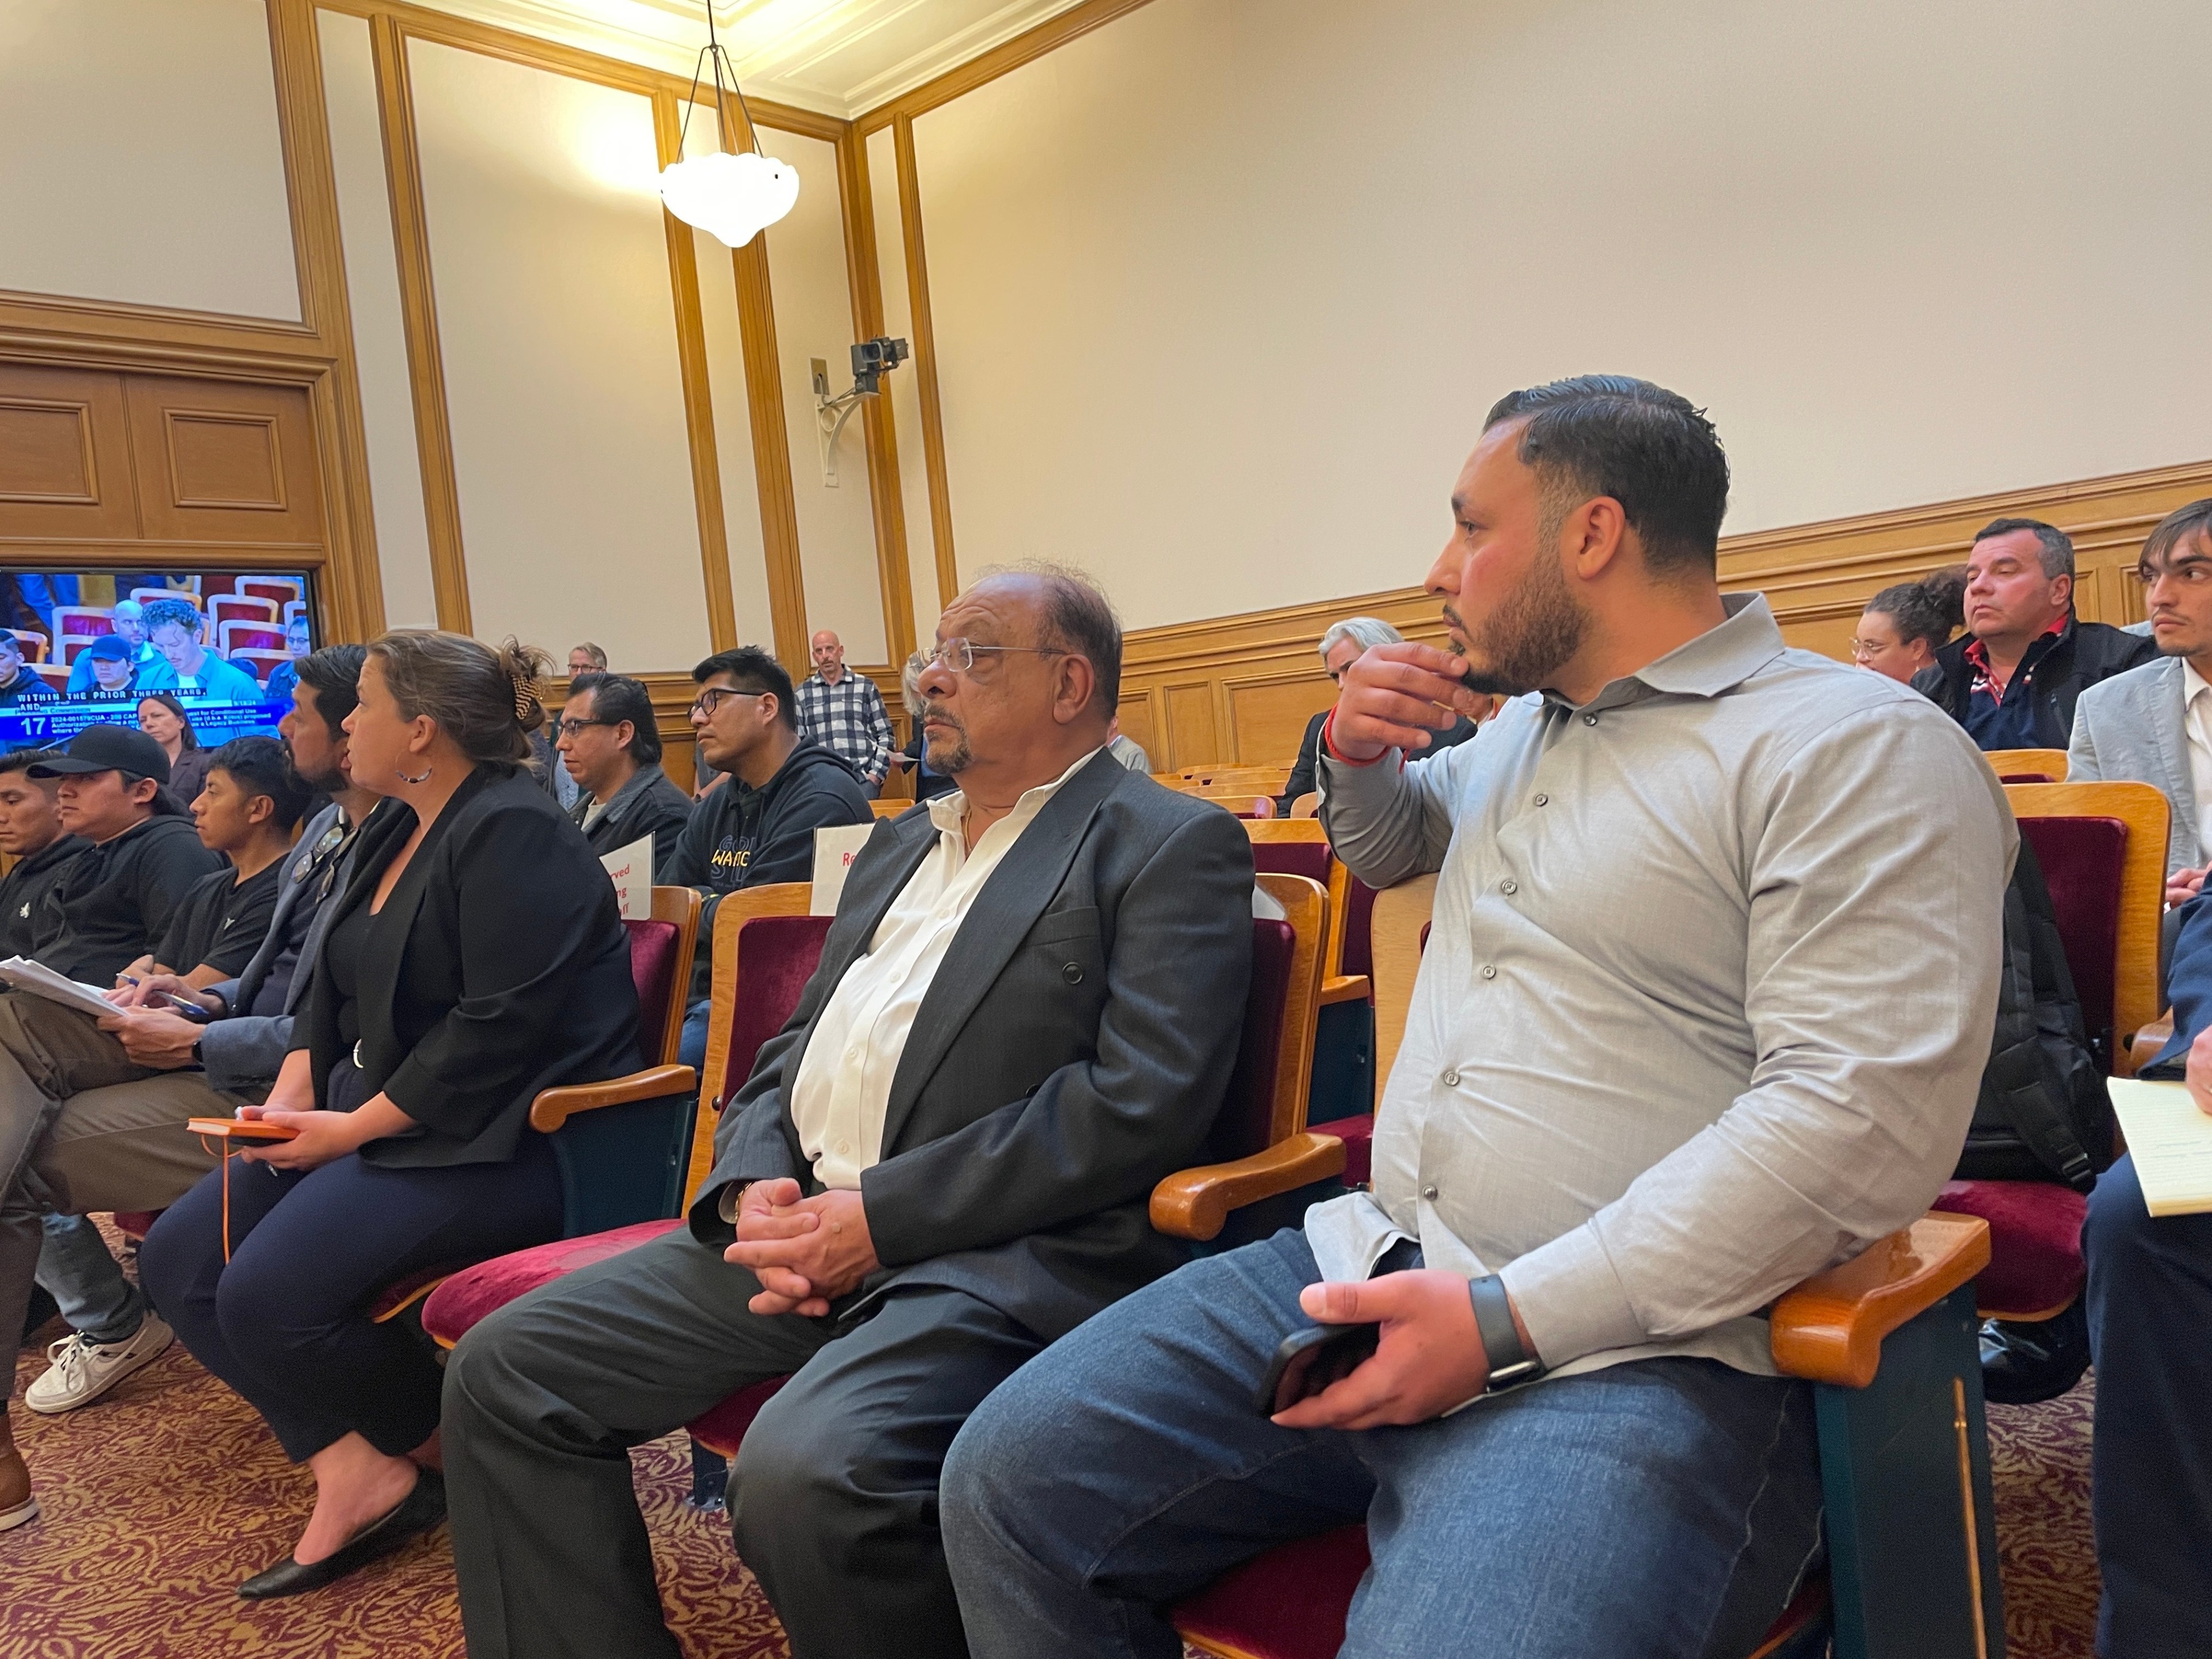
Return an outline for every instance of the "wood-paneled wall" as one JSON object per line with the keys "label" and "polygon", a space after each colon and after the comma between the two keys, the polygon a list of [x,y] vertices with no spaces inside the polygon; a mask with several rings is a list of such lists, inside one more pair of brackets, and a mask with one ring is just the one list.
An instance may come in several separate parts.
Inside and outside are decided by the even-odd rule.
{"label": "wood-paneled wall", "polygon": [[[1719,558],[1723,588],[1765,592],[1790,644],[1842,659],[1865,601],[1881,587],[1964,558],[1975,531],[1997,516],[2039,517],[2067,531],[2077,547],[2077,612],[2087,620],[2121,623],[2142,620],[2142,596],[2130,574],[2147,532],[2172,508],[2212,493],[2212,461],[1944,502],[1723,538]],[[1315,647],[1330,623],[1358,614],[1381,617],[1413,638],[1441,643],[1444,635],[1436,601],[1414,586],[1130,633],[1125,644],[1121,726],[1162,769],[1210,763],[1267,764],[1290,761],[1311,713],[1327,706],[1334,695]]]}

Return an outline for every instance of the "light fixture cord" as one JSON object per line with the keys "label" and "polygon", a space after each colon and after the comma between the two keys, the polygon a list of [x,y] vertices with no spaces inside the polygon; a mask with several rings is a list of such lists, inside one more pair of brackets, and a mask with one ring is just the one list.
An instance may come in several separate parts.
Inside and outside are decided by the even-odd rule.
{"label": "light fixture cord", "polygon": [[[711,65],[716,94],[718,123],[725,151],[731,150],[731,130],[726,105],[727,95],[735,94],[744,118],[746,132],[756,153],[758,149],[757,132],[733,66],[729,64],[726,50],[720,46],[713,11],[713,0],[706,0],[705,7],[710,40],[695,61],[695,72],[685,102],[684,117],[679,129],[678,160],[682,159],[691,112],[696,104],[696,96],[703,72]],[[726,89],[722,77],[725,67],[729,70],[729,84]]]}

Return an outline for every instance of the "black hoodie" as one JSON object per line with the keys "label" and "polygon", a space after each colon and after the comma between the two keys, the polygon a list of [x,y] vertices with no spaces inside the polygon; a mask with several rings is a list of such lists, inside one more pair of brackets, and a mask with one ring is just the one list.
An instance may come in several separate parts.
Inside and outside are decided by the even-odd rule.
{"label": "black hoodie", "polygon": [[154,948],[191,889],[204,878],[225,866],[223,857],[203,845],[191,822],[159,811],[156,815],[117,837],[84,849],[64,866],[60,878],[46,890],[35,915],[32,954],[44,964],[72,978],[105,987],[135,958]]}
{"label": "black hoodie", "polygon": [[693,885],[705,896],[690,999],[696,1002],[711,994],[710,951],[716,906],[723,894],[758,884],[811,881],[816,829],[872,823],[872,809],[858,771],[842,757],[804,738],[765,787],[752,789],[734,775],[694,805],[665,878],[669,884]]}

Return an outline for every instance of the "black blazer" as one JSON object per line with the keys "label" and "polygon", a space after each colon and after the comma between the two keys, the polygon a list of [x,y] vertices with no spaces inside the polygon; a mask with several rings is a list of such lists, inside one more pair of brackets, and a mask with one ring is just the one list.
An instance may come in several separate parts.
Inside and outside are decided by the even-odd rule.
{"label": "black blazer", "polygon": [[[580,832],[530,775],[495,777],[479,769],[463,783],[434,823],[367,933],[356,973],[364,1096],[382,1091],[420,1127],[362,1147],[365,1161],[396,1168],[502,1161],[514,1155],[534,1096],[546,1087],[611,1079],[639,1066],[638,1008],[627,939],[611,881]],[[323,939],[307,1007],[295,1028],[294,1047],[309,1048],[319,1104],[331,1068],[344,1054],[328,960],[331,939],[347,915],[370,902],[380,878],[417,823],[413,811],[395,799],[362,826],[353,877]]]}
{"label": "black blazer", "polygon": [[[1049,1340],[1187,1258],[1186,1247],[1152,1231],[1146,1206],[1158,1180],[1198,1160],[1233,1069],[1251,972],[1253,858],[1243,825],[1217,805],[1171,792],[1102,753],[1062,785],[975,896],[927,992],[893,1078],[880,1161],[862,1174],[861,1192],[881,1269],[837,1313],[849,1318],[892,1284],[931,1284],[964,1289]],[[786,1028],[762,1048],[752,1074],[723,1115],[714,1169],[691,1213],[695,1237],[726,1243],[733,1231],[719,1208],[729,1184],[782,1176],[817,1191],[786,1103],[814,1025],[830,995],[939,836],[926,807],[881,822],[852,867],[817,969]]]}
{"label": "black blazer", "polygon": [[[2035,668],[2036,696],[2031,708],[2039,746],[2062,749],[2069,747],[2076,704],[2084,689],[2159,658],[2156,641],[2109,625],[2075,620]],[[1911,684],[1965,726],[1971,700],[1973,672],[1964,654],[1973,636],[1964,635],[1939,649],[1932,664],[1915,675]]]}

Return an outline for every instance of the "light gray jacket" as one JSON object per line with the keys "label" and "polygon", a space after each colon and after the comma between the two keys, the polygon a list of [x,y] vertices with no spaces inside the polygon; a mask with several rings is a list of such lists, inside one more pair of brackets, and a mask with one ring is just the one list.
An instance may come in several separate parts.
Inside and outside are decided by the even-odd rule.
{"label": "light gray jacket", "polygon": [[2167,862],[2169,873],[2202,863],[2194,782],[2185,724],[2183,660],[2168,656],[2085,688],[2077,704],[2069,753],[2068,781],[2136,781],[2154,784],[2167,796],[2172,813]]}

